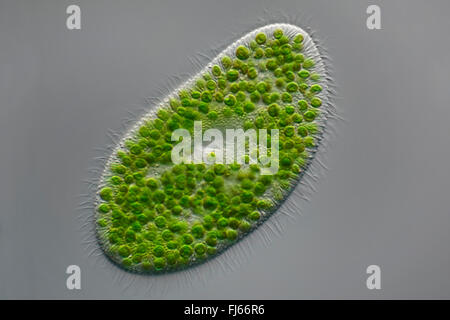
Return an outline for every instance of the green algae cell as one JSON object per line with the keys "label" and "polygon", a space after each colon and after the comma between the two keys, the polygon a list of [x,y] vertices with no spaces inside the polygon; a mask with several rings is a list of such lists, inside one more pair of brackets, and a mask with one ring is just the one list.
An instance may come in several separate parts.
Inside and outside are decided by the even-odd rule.
{"label": "green algae cell", "polygon": [[[155,274],[185,269],[208,260],[225,250],[261,225],[287,197],[307,170],[319,142],[326,114],[326,95],[325,68],[314,42],[306,32],[295,26],[287,24],[274,24],[254,30],[232,44],[209,63],[202,71],[176,90],[140,120],[124,137],[106,163],[98,191],[95,217],[99,243],[107,256],[123,269],[133,272]],[[171,141],[173,131],[181,128],[193,133],[194,121],[202,121],[202,131],[209,128],[228,129],[275,129],[279,130],[278,171],[270,175],[262,175],[260,164],[249,163],[249,154],[242,164],[172,163],[171,151],[179,141]],[[268,147],[273,140],[267,135]]]}

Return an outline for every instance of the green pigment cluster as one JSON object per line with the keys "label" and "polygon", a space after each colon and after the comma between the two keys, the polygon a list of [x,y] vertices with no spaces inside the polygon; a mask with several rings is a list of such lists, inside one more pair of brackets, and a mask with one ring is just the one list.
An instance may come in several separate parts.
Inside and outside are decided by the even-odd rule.
{"label": "green pigment cluster", "polygon": [[[191,82],[190,86],[176,93],[152,117],[146,118],[115,152],[107,166],[98,195],[98,202],[96,218],[98,236],[105,253],[114,261],[127,270],[146,273],[157,273],[183,269],[214,256],[247,234],[268,216],[294,186],[307,164],[315,145],[319,128],[318,119],[322,102],[319,97],[322,90],[320,75],[315,72],[315,60],[305,55],[303,48],[304,36],[300,33],[287,36],[282,29],[276,29],[272,34],[259,33],[246,45],[237,46],[233,55],[218,57],[217,63]],[[182,127],[192,133],[195,120],[203,121],[203,130],[214,127],[218,128],[268,129],[268,146],[270,147],[270,129],[279,129],[279,171],[273,175],[260,175],[261,165],[248,163],[248,157],[243,164],[172,164],[170,151],[177,142],[171,140],[172,131]]]}

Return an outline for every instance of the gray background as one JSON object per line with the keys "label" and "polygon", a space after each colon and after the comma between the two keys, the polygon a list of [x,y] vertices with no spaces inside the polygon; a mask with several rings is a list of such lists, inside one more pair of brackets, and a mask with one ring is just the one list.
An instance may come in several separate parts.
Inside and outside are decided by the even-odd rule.
{"label": "gray background", "polygon": [[[262,0],[128,1],[40,1],[0,0],[0,298],[369,298],[450,298],[450,169],[450,98],[449,19],[450,1],[340,1]],[[168,80],[170,75],[192,72],[196,68],[188,61],[199,52],[242,35],[264,15],[264,10],[303,17],[304,24],[316,31],[332,56],[338,95],[337,103],[346,121],[337,125],[338,133],[326,155],[329,170],[319,181],[316,192],[302,208],[304,213],[286,226],[282,237],[273,237],[267,246],[254,245],[249,258],[236,267],[223,270],[212,265],[208,274],[203,276],[188,274],[156,279],[131,277],[89,256],[81,243],[78,216],[79,194],[86,192],[82,179],[89,178],[87,171],[97,153],[93,150],[108,143],[107,130],[118,130],[130,111],[138,111],[145,98]],[[367,5],[378,3],[382,6],[382,31],[368,31],[365,26]],[[82,272],[82,291],[68,291],[65,286],[65,268],[71,264],[80,265]],[[65,28],[66,6],[79,3],[82,11],[82,31],[70,31]],[[366,266],[378,264],[382,271],[382,290],[368,290],[365,285]],[[133,290],[135,282],[137,287],[157,283],[151,290]],[[261,238],[256,236],[248,240],[248,246]]]}

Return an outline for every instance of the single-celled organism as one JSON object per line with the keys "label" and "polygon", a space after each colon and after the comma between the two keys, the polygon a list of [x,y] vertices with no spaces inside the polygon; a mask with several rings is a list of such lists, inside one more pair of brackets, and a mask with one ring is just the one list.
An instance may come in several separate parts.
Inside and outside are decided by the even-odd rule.
{"label": "single-celled organism", "polygon": [[[325,65],[313,40],[302,28],[288,24],[271,24],[253,31],[233,43],[216,57],[200,72],[151,109],[124,137],[116,147],[105,166],[97,194],[96,212],[97,236],[103,250],[110,259],[128,271],[153,274],[184,269],[208,260],[225,250],[255,229],[274,213],[307,171],[323,132],[328,112],[328,86]],[[193,135],[199,122],[201,133],[214,128],[224,133],[229,129],[255,130],[258,140],[265,139],[270,165],[262,160],[260,150],[229,163],[214,158],[218,155],[210,151],[209,161],[195,162],[188,158],[178,163],[173,162],[173,150],[181,141],[173,138],[177,130],[183,129]],[[268,172],[268,165],[277,169]],[[260,132],[267,130],[266,137]]]}

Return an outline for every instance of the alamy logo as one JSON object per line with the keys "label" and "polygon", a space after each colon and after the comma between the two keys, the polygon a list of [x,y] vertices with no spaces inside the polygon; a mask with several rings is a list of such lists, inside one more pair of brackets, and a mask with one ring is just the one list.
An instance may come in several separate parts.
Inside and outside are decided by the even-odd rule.
{"label": "alamy logo", "polygon": [[[271,129],[269,134],[267,129],[259,129],[258,132],[252,128],[245,131],[242,129],[225,129],[225,139],[221,130],[213,128],[208,129],[202,132],[202,121],[194,121],[194,127],[193,138],[187,129],[178,129],[173,132],[171,137],[172,141],[179,141],[172,150],[171,159],[174,164],[187,163],[193,163],[197,164],[201,163],[212,164],[216,163],[227,164],[237,163],[259,164],[261,167],[261,175],[272,175],[277,173],[279,165],[279,129]],[[270,150],[268,150],[268,144],[270,144]]]}

